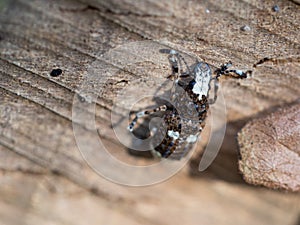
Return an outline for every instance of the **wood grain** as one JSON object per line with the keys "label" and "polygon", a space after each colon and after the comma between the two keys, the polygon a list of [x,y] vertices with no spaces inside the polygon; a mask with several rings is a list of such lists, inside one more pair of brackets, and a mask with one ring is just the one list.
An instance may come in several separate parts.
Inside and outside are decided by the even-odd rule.
{"label": "wood grain", "polygon": [[[292,1],[176,1],[88,0],[82,1],[64,0],[56,1],[34,0],[1,1],[0,3],[0,93],[1,105],[0,126],[1,166],[0,189],[0,224],[86,224],[87,218],[90,223],[121,224],[200,224],[226,224],[234,222],[240,224],[297,224],[299,217],[299,195],[286,193],[246,185],[238,174],[236,133],[245,123],[254,117],[274,111],[278,107],[296,101],[299,97],[300,48],[299,41],[299,3]],[[113,100],[117,92],[136,80],[146,78],[148,73],[143,73],[144,65],[154,65],[153,75],[157,77],[160,66],[149,62],[118,68],[126,63],[126,58],[103,60],[103,55],[109,51],[132,42],[145,40],[175,48],[198,57],[216,67],[230,59],[237,68],[254,70],[253,76],[245,80],[233,80],[223,79],[221,83],[226,102],[228,125],[224,143],[216,160],[206,172],[200,173],[197,168],[205,138],[198,146],[191,162],[180,172],[166,182],[143,188],[131,188],[115,184],[96,174],[86,163],[78,150],[72,128],[72,106],[76,92],[85,79],[91,65],[97,60],[99,67],[114,68],[120,70],[117,76],[101,76],[99,85],[106,84],[107,92],[96,99],[96,120],[106,146],[110,147],[115,156],[127,162],[138,163],[149,162],[145,159],[131,156],[112,134],[110,116]],[[75,121],[79,126],[81,134],[91,146],[95,144],[92,139],[94,132],[79,121]],[[52,78],[49,73],[56,68],[62,69],[63,74]],[[281,8],[277,13],[271,10],[275,3]],[[243,25],[250,25],[250,31],[241,31]],[[253,66],[264,58],[269,58],[263,64]],[[101,150],[95,147],[93,154]]]}

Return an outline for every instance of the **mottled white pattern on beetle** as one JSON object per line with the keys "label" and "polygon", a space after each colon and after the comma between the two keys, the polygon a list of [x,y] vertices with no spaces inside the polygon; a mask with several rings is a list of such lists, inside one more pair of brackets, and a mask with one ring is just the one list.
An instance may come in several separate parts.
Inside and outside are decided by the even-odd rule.
{"label": "mottled white pattern on beetle", "polygon": [[199,85],[197,82],[194,86],[192,91],[194,91],[192,92],[199,95],[199,100],[203,99],[202,98],[202,94],[203,95],[207,96],[208,90],[208,86],[207,88]]}
{"label": "mottled white pattern on beetle", "polygon": [[180,135],[179,136],[179,132],[176,131],[175,133],[173,130],[169,130],[168,132],[168,136],[174,139],[174,140],[178,139]]}
{"label": "mottled white pattern on beetle", "polygon": [[[199,95],[199,100],[203,99],[202,98],[202,95],[207,96],[208,94],[210,81],[211,79],[211,71],[208,65],[206,64],[200,63],[195,66],[194,71],[196,84],[194,86],[192,90],[193,92],[194,93]],[[205,67],[207,68],[202,68]]]}
{"label": "mottled white pattern on beetle", "polygon": [[170,52],[171,55],[175,55],[177,52],[176,51],[172,49]]}
{"label": "mottled white pattern on beetle", "polygon": [[143,111],[139,112],[135,115],[139,118],[142,117],[145,115],[145,112]]}
{"label": "mottled white pattern on beetle", "polygon": [[241,70],[235,70],[235,72],[239,75],[241,76],[245,73]]}

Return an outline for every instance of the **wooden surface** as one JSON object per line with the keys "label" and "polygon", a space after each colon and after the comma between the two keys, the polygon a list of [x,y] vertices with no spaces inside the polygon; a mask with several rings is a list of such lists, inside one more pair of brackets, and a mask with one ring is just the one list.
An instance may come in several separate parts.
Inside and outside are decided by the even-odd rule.
{"label": "wooden surface", "polygon": [[264,185],[271,188],[281,188],[286,190],[299,191],[300,187],[300,159],[299,155],[300,147],[300,105],[299,102],[289,107],[287,106],[265,117],[251,121],[246,125],[238,135],[238,140],[240,147],[240,154],[239,167],[243,174],[245,179],[250,183],[260,185]]}
{"label": "wooden surface", "polygon": [[[1,176],[0,181],[0,224],[87,224],[153,224],[285,224],[294,225],[299,224],[299,194],[282,192],[248,185],[243,181],[238,171],[236,134],[249,120],[269,113],[299,99],[300,50],[299,25],[300,18],[298,1],[182,1],[87,0],[83,1],[62,0],[58,1],[34,0],[2,1],[0,5],[0,93],[1,104],[0,131]],[[253,76],[245,80],[222,79],[221,83],[226,102],[228,123],[224,142],[217,158],[208,170],[201,173],[197,170],[201,151],[206,141],[199,143],[192,160],[177,174],[167,181],[152,186],[136,188],[117,185],[101,177],[88,166],[78,150],[72,128],[72,105],[75,92],[80,86],[93,62],[99,59],[100,65],[112,68],[119,65],[114,61],[102,61],[102,55],[115,48],[132,42],[150,40],[190,53],[215,66],[230,60],[238,67],[253,70]],[[107,92],[97,100],[96,121],[106,145],[111,147],[117,157],[132,162],[146,160],[128,155],[123,146],[111,136],[110,112],[113,99],[122,86],[135,81],[140,73],[134,65],[108,81]],[[78,122],[82,134],[91,146],[93,132]],[[50,71],[60,67],[64,72],[58,77],[49,77]],[[279,13],[271,10],[275,3],[280,7]],[[266,58],[270,59],[254,68],[255,64]],[[240,30],[245,25],[250,27],[249,31]],[[120,63],[126,64],[126,58],[121,58]]]}

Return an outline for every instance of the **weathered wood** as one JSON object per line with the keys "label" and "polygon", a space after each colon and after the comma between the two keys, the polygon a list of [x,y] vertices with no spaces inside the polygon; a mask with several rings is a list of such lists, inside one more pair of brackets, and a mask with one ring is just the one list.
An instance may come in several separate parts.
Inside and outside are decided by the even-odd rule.
{"label": "weathered wood", "polygon": [[[6,2],[5,8],[0,8],[0,103],[0,146],[1,156],[0,221],[4,224],[38,224],[42,223],[69,224],[86,224],[86,217],[92,222],[119,224],[200,224],[226,224],[234,222],[240,224],[292,224],[297,222],[299,210],[299,196],[245,185],[238,173],[236,133],[247,121],[261,114],[299,99],[300,46],[299,41],[299,4],[293,1],[220,1],[205,1],[201,3],[196,1],[105,1],[88,0],[79,2],[70,0],[51,1],[39,0]],[[85,78],[91,65],[97,60],[99,67],[116,68],[126,65],[126,58],[103,60],[103,53],[131,42],[142,41],[147,39],[193,54],[215,66],[230,60],[238,67],[255,71],[253,77],[245,80],[221,80],[228,112],[228,128],[221,151],[213,165],[204,173],[199,173],[197,167],[204,142],[200,143],[192,162],[181,172],[166,182],[145,188],[129,188],[115,184],[97,175],[84,161],[77,147],[72,128],[72,106],[75,93]],[[145,159],[129,156],[122,145],[112,135],[110,120],[111,105],[118,90],[137,79],[149,76],[143,69],[144,64],[155,65],[151,75],[158,76],[160,66],[152,62],[127,67],[106,83],[107,92],[97,99],[96,112],[97,127],[101,127],[101,133],[106,146],[110,146],[114,155],[127,162],[145,164]],[[79,121],[75,121],[80,127],[80,133],[90,145],[96,146],[92,139],[93,131]],[[61,76],[51,78],[50,73],[54,68],[60,68],[64,71]],[[270,59],[254,68],[253,65],[266,57]],[[250,26],[251,31],[243,31],[239,28],[245,25]],[[275,3],[281,10],[276,13],[271,10]],[[107,77],[103,76],[99,80],[101,86]],[[90,154],[96,154],[100,149],[96,149]]]}
{"label": "weathered wood", "polygon": [[241,158],[239,161],[239,167],[243,174],[246,181],[257,185],[262,185],[273,188],[280,188],[295,191],[299,191],[300,187],[300,159],[299,155],[300,151],[299,147],[300,145],[300,105],[299,102],[297,104],[284,108],[262,118],[251,121],[241,131],[238,136],[239,143],[241,150]]}

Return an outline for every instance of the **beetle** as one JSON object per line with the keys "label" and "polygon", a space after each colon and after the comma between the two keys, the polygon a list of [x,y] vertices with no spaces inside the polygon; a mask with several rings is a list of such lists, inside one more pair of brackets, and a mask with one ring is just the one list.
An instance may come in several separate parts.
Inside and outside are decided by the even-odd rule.
{"label": "beetle", "polygon": [[[242,79],[246,78],[251,71],[233,70],[229,69],[233,64],[230,62],[224,64],[213,72],[208,64],[202,61],[198,61],[194,64],[189,66],[183,56],[175,50],[161,49],[160,52],[168,54],[168,58],[171,68],[171,74],[168,78],[173,80],[173,86],[171,92],[170,100],[171,104],[167,104],[161,105],[154,109],[141,111],[136,113],[134,118],[130,123],[128,127],[129,132],[133,132],[134,127],[140,118],[153,115],[159,112],[163,113],[162,119],[164,123],[153,129],[153,144],[151,152],[155,156],[180,160],[192,149],[205,125],[205,121],[209,107],[212,103],[216,102],[219,82],[219,78],[223,75]],[[214,97],[209,99],[209,93],[213,82],[214,88]]]}

